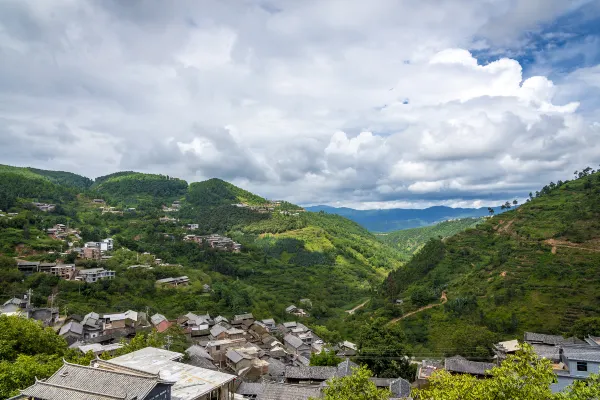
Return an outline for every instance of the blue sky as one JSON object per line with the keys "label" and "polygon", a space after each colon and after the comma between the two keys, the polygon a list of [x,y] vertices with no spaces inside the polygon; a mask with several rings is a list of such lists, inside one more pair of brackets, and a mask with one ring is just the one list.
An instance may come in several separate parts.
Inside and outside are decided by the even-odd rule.
{"label": "blue sky", "polygon": [[151,0],[133,2],[56,0],[51,3],[4,0],[0,6],[0,163],[71,171],[94,177],[121,170],[161,173],[196,181],[218,176],[269,198],[279,198],[301,204],[326,204],[364,208],[495,205],[516,197],[521,199],[551,181],[569,178],[573,170],[600,163],[600,2],[588,0],[372,0],[288,0],[252,1],[181,0],[169,3]]}

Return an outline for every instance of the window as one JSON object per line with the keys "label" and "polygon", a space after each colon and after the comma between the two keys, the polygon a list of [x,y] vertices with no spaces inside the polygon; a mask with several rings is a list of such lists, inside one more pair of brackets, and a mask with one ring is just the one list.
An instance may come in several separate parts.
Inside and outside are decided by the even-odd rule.
{"label": "window", "polygon": [[577,371],[588,371],[587,362],[577,362]]}

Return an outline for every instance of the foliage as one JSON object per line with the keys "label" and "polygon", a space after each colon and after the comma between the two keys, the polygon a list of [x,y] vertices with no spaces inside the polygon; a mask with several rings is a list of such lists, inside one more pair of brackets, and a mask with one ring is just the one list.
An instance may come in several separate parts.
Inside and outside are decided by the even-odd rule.
{"label": "foliage", "polygon": [[600,394],[600,376],[594,374],[586,381],[577,381],[564,392],[557,394],[551,392],[550,385],[557,381],[549,360],[538,357],[531,346],[525,343],[515,355],[510,355],[501,365],[490,370],[491,378],[481,380],[469,375],[453,375],[443,370],[434,373],[429,381],[430,385],[427,389],[415,390],[414,397],[419,400],[485,400],[508,399],[533,400],[545,399],[568,400],[590,400],[597,399]]}
{"label": "foliage", "polygon": [[600,317],[589,317],[587,318],[582,318],[576,321],[573,325],[571,330],[571,334],[576,337],[583,338],[590,336],[600,336]]}
{"label": "foliage", "polygon": [[67,347],[66,343],[63,338],[59,336],[50,328],[43,328],[38,321],[21,318],[13,316],[0,315],[0,360],[7,361],[13,361],[17,359],[19,355],[27,355],[32,356],[45,354],[43,355],[63,354]]}
{"label": "foliage", "polygon": [[315,353],[311,354],[310,361],[310,366],[336,366],[343,360],[336,356],[336,352],[331,349],[325,349],[319,353]]}
{"label": "foliage", "polygon": [[443,238],[452,236],[467,229],[472,228],[483,220],[480,218],[462,218],[441,222],[435,225],[396,231],[383,234],[378,234],[377,238],[384,242],[396,247],[404,256],[408,258],[420,250],[430,239],[439,238]]}
{"label": "foliage", "polygon": [[381,318],[365,325],[359,332],[358,339],[358,360],[369,368],[376,376],[386,378],[394,378],[401,377],[408,380],[413,380],[416,372],[415,366],[409,363],[407,348],[405,335],[398,325],[386,325],[385,320]]}
{"label": "foliage", "polygon": [[195,206],[208,206],[229,205],[239,203],[244,203],[250,205],[262,205],[268,203],[265,199],[235,186],[229,183],[219,179],[214,178],[206,181],[191,183],[186,198],[189,203]]}
{"label": "foliage", "polygon": [[28,355],[22,354],[12,361],[0,360],[0,398],[8,398],[19,394],[19,389],[23,389],[35,383],[35,379],[45,379],[52,375],[56,370],[62,366],[63,362],[61,356],[44,354],[34,355]]}
{"label": "foliage", "polygon": [[371,373],[368,368],[363,366],[359,368],[355,368],[352,375],[340,378],[333,378],[327,381],[327,385],[323,391],[325,400],[386,400],[391,396],[391,392],[386,389],[378,389],[373,382],[370,381]]}
{"label": "foliage", "polygon": [[148,174],[131,172],[127,173],[120,173],[98,178],[92,188],[102,195],[107,196],[114,202],[122,202],[131,204],[135,204],[139,202],[139,197],[151,201],[174,200],[186,194],[188,184],[186,181],[164,175]]}

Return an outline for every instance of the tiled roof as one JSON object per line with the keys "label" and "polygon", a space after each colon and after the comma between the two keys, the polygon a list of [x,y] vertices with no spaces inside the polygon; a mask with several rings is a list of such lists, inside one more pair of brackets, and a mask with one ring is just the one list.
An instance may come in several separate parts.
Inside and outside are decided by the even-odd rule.
{"label": "tiled roof", "polygon": [[464,373],[474,375],[487,375],[486,371],[491,369],[497,365],[492,363],[478,362],[468,360],[463,357],[459,356],[454,356],[456,357],[446,358],[444,365],[446,370],[451,372]]}
{"label": "tiled roof", "polygon": [[285,370],[285,375],[286,379],[296,379],[319,380],[326,380],[335,376],[337,372],[337,367],[323,366],[316,366],[300,367],[288,366]]}
{"label": "tiled roof", "polygon": [[217,324],[210,329],[210,334],[215,338],[220,334],[227,331],[228,329],[225,327],[221,325]]}
{"label": "tiled roof", "polygon": [[302,340],[295,336],[290,334],[289,334],[284,337],[284,342],[289,344],[296,349],[297,349],[303,345],[305,344],[302,341]]}
{"label": "tiled roof", "polygon": [[137,374],[111,371],[66,363],[58,371],[45,382],[37,382],[32,386],[22,391],[23,395],[48,400],[77,400],[116,399],[143,399],[158,383],[163,382],[156,376],[143,373]]}
{"label": "tiled roof", "polygon": [[158,313],[151,316],[151,322],[153,325],[157,325],[164,320],[166,320],[166,317],[163,315]]}
{"label": "tiled roof", "polygon": [[264,388],[264,384],[260,383],[242,382],[238,388],[236,392],[237,394],[244,395],[257,395],[262,393]]}
{"label": "tiled roof", "polygon": [[545,358],[549,360],[558,362],[560,359],[560,351],[559,353],[560,347],[558,346],[547,345],[541,344],[533,344],[532,346],[534,351],[537,356],[541,358]]}
{"label": "tiled roof", "polygon": [[352,375],[353,371],[353,368],[358,368],[358,365],[348,359],[345,360],[338,364],[336,376],[339,377],[343,377],[347,376]]}
{"label": "tiled roof", "polygon": [[236,364],[245,358],[243,354],[234,350],[229,349],[226,353],[226,357],[234,363]]}
{"label": "tiled roof", "polygon": [[563,346],[561,350],[563,354],[568,360],[575,361],[580,361],[595,362],[600,363],[600,347],[593,346],[587,345],[572,345],[568,346]]}
{"label": "tiled roof", "polygon": [[245,314],[235,315],[234,318],[235,321],[243,320],[248,319],[254,319],[253,314],[251,313],[247,313]]}
{"label": "tiled roof", "polygon": [[534,342],[551,345],[557,345],[562,343],[566,340],[562,336],[556,335],[552,335],[542,334],[530,332],[525,332],[524,339],[527,342]]}
{"label": "tiled roof", "polygon": [[313,386],[293,385],[285,384],[271,383],[264,386],[263,393],[256,398],[259,400],[306,400],[310,398],[316,398],[320,397],[320,388]]}
{"label": "tiled roof", "polygon": [[83,326],[79,323],[75,321],[70,321],[70,322],[62,326],[59,332],[60,336],[64,335],[69,332],[75,333],[81,335],[83,334]]}
{"label": "tiled roof", "polygon": [[399,378],[391,382],[390,387],[393,396],[397,398],[408,397],[411,391],[411,383],[406,380],[402,378]]}
{"label": "tiled roof", "polygon": [[275,377],[280,377],[285,375],[285,371],[286,365],[281,361],[275,358],[269,358],[268,360],[269,364],[268,371],[270,376]]}
{"label": "tiled roof", "polygon": [[185,350],[188,355],[190,356],[194,356],[201,357],[211,360],[213,360],[212,356],[202,347],[197,345],[194,345]]}

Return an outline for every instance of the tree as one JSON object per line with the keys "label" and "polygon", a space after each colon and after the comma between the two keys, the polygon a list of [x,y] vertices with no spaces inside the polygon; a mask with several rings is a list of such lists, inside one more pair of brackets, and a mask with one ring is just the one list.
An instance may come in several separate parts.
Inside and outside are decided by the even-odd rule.
{"label": "tree", "polygon": [[550,360],[538,358],[530,345],[524,343],[515,355],[510,355],[501,365],[490,370],[491,375],[489,379],[479,380],[471,376],[460,375],[454,376],[446,371],[435,372],[430,380],[430,387],[422,390],[416,390],[415,398],[421,400],[483,400],[510,399],[529,400],[552,399],[553,395],[550,389],[550,384],[556,381]]}
{"label": "tree", "polygon": [[400,377],[410,380],[414,379],[416,367],[409,363],[405,343],[405,335],[399,324],[386,325],[386,319],[379,318],[371,323],[367,323],[360,329],[357,342],[359,359],[365,365],[378,377],[395,378]]}
{"label": "tree", "polygon": [[591,374],[587,380],[575,380],[572,385],[568,386],[566,390],[556,395],[556,400],[594,400],[600,397],[600,374]]}
{"label": "tree", "polygon": [[13,361],[0,360],[0,398],[8,398],[19,394],[19,389],[23,389],[35,383],[35,379],[44,379],[50,376],[63,365],[62,357],[55,355],[45,355],[47,354],[31,355],[21,354]]}
{"label": "tree", "polygon": [[310,366],[337,366],[342,360],[341,358],[336,356],[336,352],[331,349],[325,349],[319,353],[313,353],[310,358]]}
{"label": "tree", "polygon": [[518,203],[518,200],[516,199],[514,199],[512,203],[515,207]]}
{"label": "tree", "polygon": [[584,338],[589,335],[596,336],[600,336],[600,317],[588,317],[579,319],[574,323],[571,329],[571,334],[576,337]]}
{"label": "tree", "polygon": [[489,207],[488,208],[488,212],[490,215],[494,215],[495,212],[493,208]]}
{"label": "tree", "polygon": [[374,383],[370,381],[371,373],[368,368],[363,366],[354,369],[352,375],[340,378],[334,378],[328,381],[323,391],[325,400],[386,400],[390,398],[391,392],[387,389],[378,389]]}
{"label": "tree", "polygon": [[511,203],[508,201],[506,201],[504,205],[505,209],[510,209],[511,207]]}
{"label": "tree", "polygon": [[12,316],[0,315],[0,360],[5,361],[13,361],[17,359],[19,355],[28,355],[32,356],[41,355],[61,355],[67,350],[67,344],[65,340],[59,336],[50,328],[44,328],[38,321]]}

